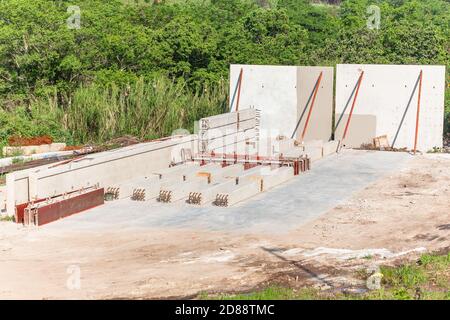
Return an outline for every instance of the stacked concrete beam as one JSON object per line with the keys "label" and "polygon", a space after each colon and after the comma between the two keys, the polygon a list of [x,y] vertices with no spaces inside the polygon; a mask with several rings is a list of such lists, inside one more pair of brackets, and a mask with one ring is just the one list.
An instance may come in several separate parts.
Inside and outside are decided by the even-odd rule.
{"label": "stacked concrete beam", "polygon": [[246,109],[237,112],[233,112],[200,119],[199,124],[199,148],[200,152],[230,153],[234,152],[241,153],[246,153],[246,147],[248,142],[256,143],[259,136],[259,114],[257,110],[253,109]]}
{"label": "stacked concrete beam", "polygon": [[187,149],[197,153],[198,138],[194,135],[175,137],[161,141],[156,141],[91,155],[68,163],[61,163],[57,165],[45,166],[12,173],[7,175],[7,209],[8,215],[14,215],[15,206],[26,202],[55,196],[95,185],[106,187],[119,184],[124,181],[150,174],[159,168],[167,168],[170,164],[182,162]]}

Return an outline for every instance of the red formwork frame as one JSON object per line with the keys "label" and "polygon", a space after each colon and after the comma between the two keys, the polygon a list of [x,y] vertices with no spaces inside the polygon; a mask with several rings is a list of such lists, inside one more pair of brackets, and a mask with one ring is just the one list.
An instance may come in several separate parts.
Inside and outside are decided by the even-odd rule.
{"label": "red formwork frame", "polygon": [[[24,223],[24,218],[25,210],[29,205],[30,203],[27,202],[22,204],[16,205],[15,210],[15,222],[18,223]],[[39,203],[44,201],[47,199],[40,199],[33,201],[33,203]]]}
{"label": "red formwork frame", "polygon": [[[242,84],[243,74],[243,68],[241,68],[239,78],[238,92],[236,104],[236,112],[239,111],[240,97]],[[238,118],[238,122],[239,124],[239,120]]]}
{"label": "red formwork frame", "polygon": [[98,206],[104,204],[104,188],[100,188],[94,190],[75,195],[70,196],[66,199],[59,200],[52,203],[40,205],[36,207],[31,206],[25,209],[25,213],[24,220],[25,224],[32,224],[38,226],[44,225],[49,223]]}
{"label": "red formwork frame", "polygon": [[[15,206],[15,222],[18,223],[24,223],[24,219],[25,209],[31,204],[37,204],[41,202],[45,201],[51,198],[55,198],[62,196],[64,194],[60,194],[50,197],[50,198],[46,198],[38,199],[24,203]],[[74,190],[76,191],[67,192],[66,195],[69,195],[76,192],[79,192],[79,190]]]}

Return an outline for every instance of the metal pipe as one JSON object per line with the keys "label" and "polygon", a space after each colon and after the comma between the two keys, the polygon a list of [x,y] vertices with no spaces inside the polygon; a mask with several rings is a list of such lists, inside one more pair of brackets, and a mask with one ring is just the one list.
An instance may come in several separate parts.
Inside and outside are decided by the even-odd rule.
{"label": "metal pipe", "polygon": [[348,130],[348,129],[350,122],[354,109],[358,95],[359,91],[362,81],[364,73],[364,71],[362,71],[360,76],[357,89],[355,95],[350,112],[349,117],[347,121],[343,136],[342,141],[344,141],[346,137]]}
{"label": "metal pipe", "polygon": [[421,69],[420,76],[419,90],[418,97],[418,102],[416,120],[415,136],[414,149],[414,154],[416,154],[417,143],[418,137],[419,124],[420,108],[421,98],[422,84],[423,72]]}
{"label": "metal pipe", "polygon": [[319,78],[314,94],[310,109],[306,120],[304,128],[302,133],[301,140],[303,141],[309,122],[312,112],[317,94],[323,74],[323,72],[321,72]]}

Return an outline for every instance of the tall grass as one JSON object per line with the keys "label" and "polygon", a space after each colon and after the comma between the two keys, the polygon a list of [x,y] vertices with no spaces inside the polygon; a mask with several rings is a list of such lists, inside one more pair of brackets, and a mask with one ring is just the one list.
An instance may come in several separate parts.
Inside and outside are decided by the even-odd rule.
{"label": "tall grass", "polygon": [[129,134],[143,139],[160,137],[169,135],[176,129],[183,128],[193,132],[194,121],[199,118],[225,112],[227,97],[226,83],[220,83],[216,86],[199,91],[193,91],[186,86],[163,77],[152,81],[141,78],[129,85],[120,87],[113,84],[106,87],[97,85],[82,86],[75,91],[67,107],[56,106],[53,98],[49,97],[44,104],[41,100],[36,108],[58,115],[60,122],[69,133],[75,142],[81,143],[92,142],[101,142],[119,136]]}

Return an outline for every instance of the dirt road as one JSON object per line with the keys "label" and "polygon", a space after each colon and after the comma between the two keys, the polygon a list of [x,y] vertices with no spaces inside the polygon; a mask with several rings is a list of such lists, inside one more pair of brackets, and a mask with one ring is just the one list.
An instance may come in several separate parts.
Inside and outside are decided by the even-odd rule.
{"label": "dirt road", "polygon": [[416,157],[407,163],[401,171],[382,177],[353,194],[351,198],[315,219],[283,233],[203,230],[199,228],[170,227],[118,228],[59,230],[54,228],[28,229],[5,222],[0,222],[0,298],[60,299],[193,297],[201,292],[233,292],[250,290],[274,282],[288,283],[294,286],[311,285],[326,288],[348,288],[363,285],[363,279],[354,278],[354,271],[379,264],[392,263],[401,259],[412,259],[425,251],[450,250],[450,157],[443,155],[425,155]]}

